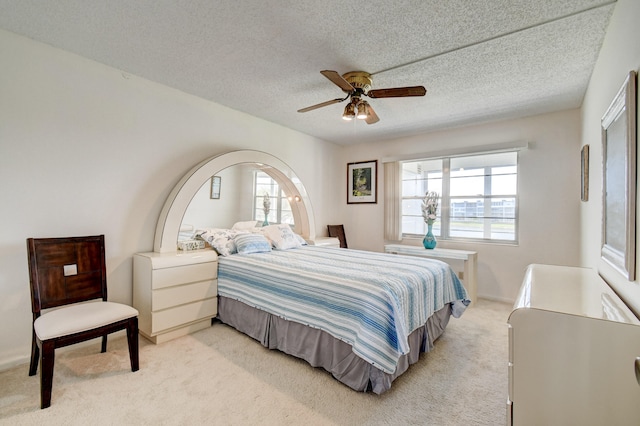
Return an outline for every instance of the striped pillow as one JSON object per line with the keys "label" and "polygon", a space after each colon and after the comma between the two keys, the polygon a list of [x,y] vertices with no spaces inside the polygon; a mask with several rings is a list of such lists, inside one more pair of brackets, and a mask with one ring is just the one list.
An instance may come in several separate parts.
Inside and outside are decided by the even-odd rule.
{"label": "striped pillow", "polygon": [[234,237],[234,240],[236,247],[238,253],[245,254],[265,252],[271,252],[271,245],[267,239],[263,235],[259,234],[250,234],[239,234]]}

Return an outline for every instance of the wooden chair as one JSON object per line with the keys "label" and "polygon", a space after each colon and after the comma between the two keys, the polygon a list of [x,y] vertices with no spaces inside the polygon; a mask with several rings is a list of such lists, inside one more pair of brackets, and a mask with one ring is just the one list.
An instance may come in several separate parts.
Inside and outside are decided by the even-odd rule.
{"label": "wooden chair", "polygon": [[341,224],[339,225],[328,225],[328,236],[331,237],[335,237],[339,239],[341,248],[348,248],[345,234],[344,230],[344,226]]}
{"label": "wooden chair", "polygon": [[[101,352],[106,352],[108,334],[121,330],[126,330],[131,368],[132,372],[139,370],[138,339],[138,310],[126,305],[107,301],[107,289],[104,242],[104,235],[86,237],[27,239],[32,308],[33,315],[32,346],[29,376],[35,375],[40,360],[41,368],[41,408],[50,407],[55,353],[55,349],[95,338],[102,337]],[[41,311],[49,308],[58,308],[45,313]],[[93,300],[89,303],[76,303]]]}

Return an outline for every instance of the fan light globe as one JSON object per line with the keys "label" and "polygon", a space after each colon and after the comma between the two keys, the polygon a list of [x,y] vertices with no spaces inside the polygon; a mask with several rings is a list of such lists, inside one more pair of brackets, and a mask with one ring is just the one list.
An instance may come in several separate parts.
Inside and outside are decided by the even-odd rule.
{"label": "fan light globe", "polygon": [[351,102],[346,105],[342,118],[345,120],[349,121],[354,119],[355,117],[355,109],[353,103],[352,104]]}
{"label": "fan light globe", "polygon": [[360,119],[366,119],[368,116],[368,103],[365,101],[361,101],[357,106],[357,118]]}

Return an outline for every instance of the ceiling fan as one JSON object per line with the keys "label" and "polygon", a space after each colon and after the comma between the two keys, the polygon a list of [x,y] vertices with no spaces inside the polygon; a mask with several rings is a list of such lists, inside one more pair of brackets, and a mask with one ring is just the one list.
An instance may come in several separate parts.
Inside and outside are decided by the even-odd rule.
{"label": "ceiling fan", "polygon": [[362,99],[365,96],[372,98],[407,97],[416,96],[424,96],[427,90],[422,86],[403,87],[371,90],[372,82],[372,78],[371,74],[361,71],[355,71],[346,73],[342,75],[335,71],[329,70],[322,70],[322,74],[345,92],[347,96],[343,98],[338,98],[324,102],[298,110],[301,113],[309,111],[344,101],[350,98],[349,102],[344,109],[343,119],[347,120],[351,120],[355,118],[363,119],[369,124],[373,124],[379,121],[379,118],[368,102]]}

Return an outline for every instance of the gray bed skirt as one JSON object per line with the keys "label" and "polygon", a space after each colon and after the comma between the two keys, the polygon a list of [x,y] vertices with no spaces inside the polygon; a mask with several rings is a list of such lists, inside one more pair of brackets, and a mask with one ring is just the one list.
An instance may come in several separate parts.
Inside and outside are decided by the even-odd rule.
{"label": "gray bed skirt", "polygon": [[386,373],[360,358],[352,352],[351,345],[335,338],[326,332],[296,322],[292,322],[232,299],[219,296],[218,319],[253,338],[269,349],[277,349],[283,352],[305,360],[313,367],[321,367],[328,371],[338,380],[356,391],[372,391],[378,395],[389,389],[393,381],[407,370],[410,365],[417,362],[421,353],[431,351],[435,341],[444,331],[451,315],[450,303],[435,313],[428,319],[426,324],[409,335],[410,352],[400,358],[396,371],[392,374]]}

